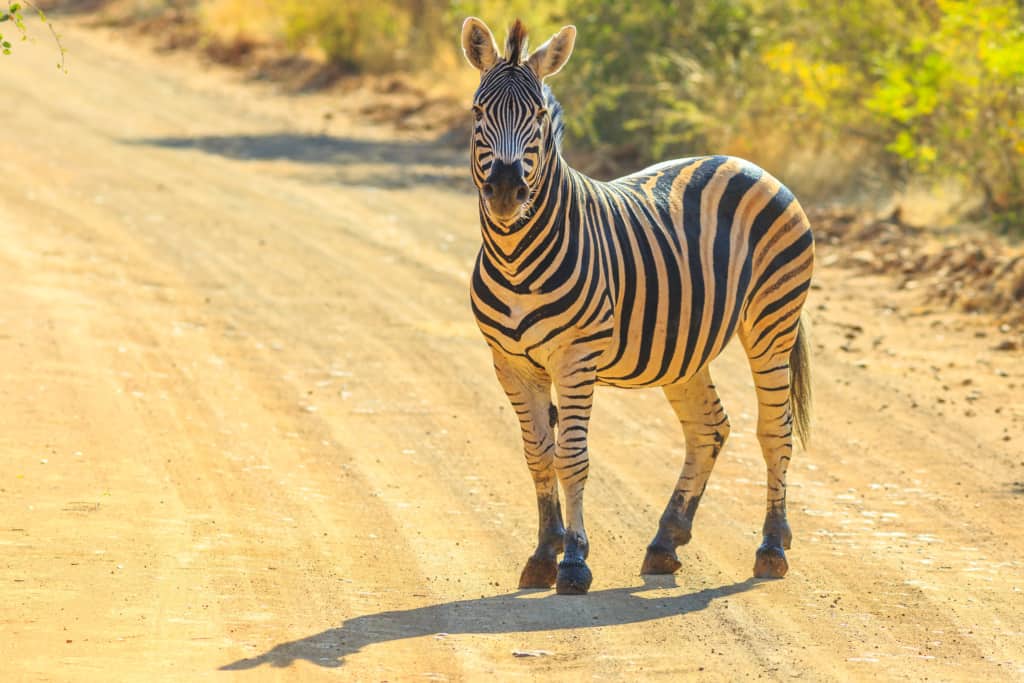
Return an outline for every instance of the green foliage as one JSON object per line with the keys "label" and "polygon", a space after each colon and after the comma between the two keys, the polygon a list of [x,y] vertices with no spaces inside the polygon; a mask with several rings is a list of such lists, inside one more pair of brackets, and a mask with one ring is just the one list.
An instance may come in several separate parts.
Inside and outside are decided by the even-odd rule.
{"label": "green foliage", "polygon": [[[1018,220],[1024,213],[1024,13],[1017,0],[850,0],[841,3],[816,0],[513,0],[375,0],[261,0],[279,36],[295,49],[315,47],[336,64],[362,71],[417,70],[452,84],[471,78],[459,55],[459,28],[465,15],[477,15],[489,23],[501,43],[509,23],[518,16],[528,25],[534,47],[567,22],[579,27],[575,55],[551,84],[565,106],[570,150],[581,150],[620,167],[699,153],[720,152],[743,155],[780,173],[804,193],[811,187],[821,195],[869,181],[890,187],[893,180],[959,181],[978,189],[988,212]],[[241,0],[205,0],[205,5],[237,3]]]}
{"label": "green foliage", "polygon": [[892,138],[886,149],[907,160],[918,173],[966,178],[981,189],[991,210],[998,213],[1024,210],[1024,32],[1021,13],[1016,6],[997,2],[966,2],[962,0],[938,0],[941,15],[925,31],[909,40],[902,52],[881,63],[880,76],[863,104],[888,127]]}
{"label": "green foliage", "polygon": [[[16,29],[20,33],[22,41],[27,39],[27,31],[24,22],[21,5],[16,2],[8,2],[8,6],[6,11],[0,12],[0,24],[9,21],[13,23]],[[10,55],[12,45],[0,32],[0,46],[4,55]]]}
{"label": "green foliage", "polygon": [[404,66],[407,60],[405,50],[408,46],[411,27],[411,17],[404,3],[392,2],[363,3],[356,0],[286,0],[278,6],[282,14],[285,38],[292,46],[300,48],[311,42],[321,49],[329,61],[352,70],[382,71]]}
{"label": "green foliage", "polygon": [[[709,152],[737,153],[806,179],[820,191],[831,192],[861,174],[898,180],[959,180],[980,190],[988,213],[1009,221],[1024,214],[1024,12],[1014,0],[861,0],[827,4],[816,0],[688,0],[653,2],[634,0],[566,0],[558,13],[580,28],[575,55],[554,86],[565,104],[569,129],[579,143],[606,155],[650,162],[667,157]],[[822,174],[824,159],[842,159],[845,163]],[[834,187],[819,182],[830,177]]]}
{"label": "green foliage", "polygon": [[988,214],[1000,217],[1019,216],[1024,208],[1024,17],[1018,4],[1009,0],[936,0],[932,2],[891,3],[880,0],[863,0],[834,6],[825,12],[812,3],[784,3],[796,8],[784,38],[769,46],[762,55],[802,128],[824,132],[840,142],[858,140],[867,143],[875,156],[888,160],[894,175],[940,180],[956,179],[978,188],[984,197]]}
{"label": "green foliage", "polygon": [[566,11],[580,29],[577,46],[566,76],[555,86],[567,105],[569,130],[589,145],[617,153],[635,154],[648,160],[708,147],[729,135],[738,122],[737,114],[747,101],[745,67],[756,53],[760,31],[758,8],[745,0],[683,0],[679,2],[644,2],[613,0],[570,0]]}
{"label": "green foliage", "polygon": [[436,28],[445,32],[442,43],[453,50],[460,50],[460,31],[463,20],[468,16],[475,16],[485,21],[494,33],[500,48],[504,46],[505,32],[517,17],[528,27],[530,44],[535,48],[545,41],[564,24],[573,22],[566,11],[567,0],[550,0],[544,3],[539,3],[535,0],[450,0],[448,8],[442,17],[443,25]]}
{"label": "green foliage", "polygon": [[[26,6],[37,14],[38,18],[49,30],[59,49],[61,60],[57,65],[58,69],[66,72],[65,61],[65,50],[58,35],[43,10],[26,0],[22,2],[16,2],[12,0],[7,0],[7,10],[0,10],[0,24],[11,22],[23,41],[28,40],[28,31],[25,23],[24,12]],[[0,32],[0,52],[5,55],[11,55],[12,43]]]}

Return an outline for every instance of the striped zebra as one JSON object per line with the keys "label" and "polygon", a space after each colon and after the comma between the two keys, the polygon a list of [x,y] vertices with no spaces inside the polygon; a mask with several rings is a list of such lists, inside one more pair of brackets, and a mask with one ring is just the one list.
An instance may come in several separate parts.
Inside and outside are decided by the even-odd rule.
{"label": "striped zebra", "polygon": [[[525,27],[518,21],[511,27],[503,58],[488,26],[472,16],[463,23],[462,44],[467,60],[482,74],[473,105],[475,120],[471,145],[472,177],[478,189],[482,242],[471,280],[472,310],[493,355],[496,374],[520,420],[526,460],[535,484],[539,514],[538,545],[521,573],[520,588],[551,588],[562,594],[586,594],[591,582],[582,497],[589,467],[588,428],[596,385],[636,388],[661,386],[683,428],[686,447],[685,464],[642,564],[641,574],[673,573],[681,566],[676,549],[690,540],[693,519],[712,469],[729,432],[729,422],[710,375],[709,364],[737,333],[749,359],[758,401],[757,434],[767,466],[767,511],[753,572],[756,577],[783,577],[791,534],[786,518],[786,475],[795,430],[804,443],[808,434],[809,362],[801,315],[813,268],[813,240],[806,215],[790,191],[757,166],[734,157],[710,156],[667,161],[611,182],[599,182],[571,168],[561,156],[562,110],[543,80],[562,69],[574,47],[575,27],[567,26],[527,57]],[[565,498],[565,522],[559,500],[559,483]]]}

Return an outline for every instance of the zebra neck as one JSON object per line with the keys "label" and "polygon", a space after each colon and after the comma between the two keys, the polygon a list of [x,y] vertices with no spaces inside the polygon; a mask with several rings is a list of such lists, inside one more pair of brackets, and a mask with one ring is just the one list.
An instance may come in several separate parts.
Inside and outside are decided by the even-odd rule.
{"label": "zebra neck", "polygon": [[579,241],[583,231],[582,199],[578,191],[578,173],[553,149],[545,164],[544,173],[527,213],[510,232],[504,233],[489,228],[486,220],[481,216],[483,239],[482,256],[492,274],[501,278],[509,288],[519,291],[547,291],[558,284],[551,278],[560,279],[566,268],[560,268],[567,260],[575,262],[579,248]]}

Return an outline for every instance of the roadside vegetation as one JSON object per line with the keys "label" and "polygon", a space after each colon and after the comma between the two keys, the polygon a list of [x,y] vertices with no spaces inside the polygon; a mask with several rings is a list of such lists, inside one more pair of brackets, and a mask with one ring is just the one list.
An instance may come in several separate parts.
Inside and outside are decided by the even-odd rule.
{"label": "roadside vegetation", "polygon": [[563,23],[576,23],[580,33],[573,59],[552,84],[565,107],[570,138],[567,150],[604,175],[664,158],[707,152],[727,152],[750,158],[775,171],[804,196],[817,200],[884,200],[909,187],[956,199],[958,215],[1011,234],[1024,234],[1024,12],[1017,0],[855,0],[839,3],[800,0],[554,0],[544,3],[522,0],[376,0],[133,0],[119,3],[139,15],[173,11],[190,17],[204,40],[228,44],[268,44],[330,64],[342,73],[412,73],[469,92],[473,75],[457,51],[461,18],[476,14],[489,23],[502,41],[505,27],[516,16],[527,22],[535,46]]}

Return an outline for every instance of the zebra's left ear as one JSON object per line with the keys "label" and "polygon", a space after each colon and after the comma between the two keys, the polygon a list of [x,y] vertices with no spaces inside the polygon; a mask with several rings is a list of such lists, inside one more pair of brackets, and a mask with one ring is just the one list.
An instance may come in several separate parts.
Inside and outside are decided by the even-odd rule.
{"label": "zebra's left ear", "polygon": [[572,53],[576,35],[576,26],[569,25],[564,27],[556,34],[531,54],[527,61],[528,66],[532,69],[541,80],[556,73],[565,65]]}

